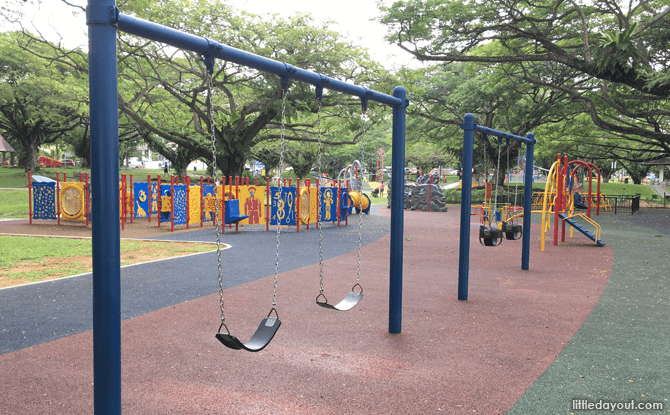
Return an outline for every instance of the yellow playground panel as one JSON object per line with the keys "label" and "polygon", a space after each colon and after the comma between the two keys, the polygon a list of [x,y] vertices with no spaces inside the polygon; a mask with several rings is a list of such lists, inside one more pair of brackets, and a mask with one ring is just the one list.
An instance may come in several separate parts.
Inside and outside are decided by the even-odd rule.
{"label": "yellow playground panel", "polygon": [[61,182],[60,196],[61,218],[65,220],[80,221],[85,221],[85,183],[75,182]]}
{"label": "yellow playground panel", "polygon": [[[240,221],[238,225],[245,225],[266,224],[266,186],[242,185],[237,187],[233,186],[232,193],[228,187],[226,189],[226,200],[233,199],[238,199],[240,214],[249,216],[249,218]],[[317,191],[316,187],[300,187],[300,224],[317,223]],[[205,212],[207,214],[213,211],[214,199],[206,197]],[[219,184],[217,191],[220,202],[223,196],[222,188]],[[219,209],[219,214],[223,216],[223,205]]]}
{"label": "yellow playground panel", "polygon": [[195,185],[189,187],[189,224],[199,224],[201,221],[201,188],[199,185]]}

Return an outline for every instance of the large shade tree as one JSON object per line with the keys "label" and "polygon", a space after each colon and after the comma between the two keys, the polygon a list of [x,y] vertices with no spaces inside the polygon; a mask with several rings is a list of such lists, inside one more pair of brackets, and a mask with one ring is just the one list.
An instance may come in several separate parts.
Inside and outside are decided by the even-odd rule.
{"label": "large shade tree", "polygon": [[[478,124],[494,129],[506,131],[519,136],[524,136],[529,132],[536,132],[543,125],[560,123],[579,114],[577,105],[556,105],[565,99],[565,95],[543,87],[520,86],[513,77],[509,77],[507,66],[491,67],[477,63],[446,63],[421,69],[400,71],[401,83],[408,87],[408,94],[414,105],[408,108],[408,128],[410,141],[427,142],[433,144],[458,164],[462,158],[462,142],[463,134],[460,126],[466,113],[473,113]],[[499,147],[495,141],[481,139],[478,133],[475,144],[474,163],[477,173],[498,169],[498,149],[500,148],[500,168],[502,172],[516,167],[519,154],[525,152],[525,148],[514,141],[508,143],[503,141]],[[497,175],[502,184],[505,174]],[[480,53],[487,49],[482,47]]]}
{"label": "large shade tree", "polygon": [[[317,106],[312,86],[300,83],[291,83],[284,103],[279,78],[225,61],[215,61],[211,87],[213,91],[211,105],[208,101],[208,76],[201,56],[122,34],[120,40],[120,77],[124,85],[120,94],[120,110],[142,129],[150,132],[159,139],[187,149],[191,156],[211,160],[211,138],[213,134],[217,152],[217,166],[226,175],[240,175],[253,147],[267,140],[278,140],[282,134],[281,119],[285,119],[283,134],[286,140],[316,143],[315,128]],[[223,2],[183,2],[177,1],[160,7],[147,9],[130,2],[124,11],[234,47],[345,81],[366,83],[380,67],[370,60],[365,51],[346,41],[338,34],[328,29],[328,23],[319,24],[307,15],[298,15],[285,19],[275,16],[258,16],[237,11]],[[324,100],[324,118],[339,118],[340,123],[331,122],[333,128],[342,128],[359,123],[355,115],[359,105],[355,100],[340,94],[327,94]],[[306,154],[293,157],[302,164],[313,157]],[[338,143],[349,142],[341,138]]]}
{"label": "large shade tree", "polygon": [[26,40],[20,32],[0,33],[0,130],[19,153],[19,163],[28,171],[35,171],[40,147],[77,134],[85,134],[84,127],[88,111],[86,96],[87,78],[70,66],[38,57],[38,55],[52,57],[52,45],[42,43],[34,45],[36,54],[26,53],[20,46],[25,45]]}
{"label": "large shade tree", "polygon": [[[488,2],[471,2],[444,0],[405,0],[381,7],[381,21],[389,26],[388,39],[421,61],[444,62],[475,62],[492,66],[505,65],[508,77],[520,85],[548,90],[565,97],[559,105],[577,103],[595,126],[622,140],[610,144],[610,149],[623,159],[637,157],[642,153],[647,159],[670,153],[670,133],[668,129],[670,82],[668,67],[670,55],[667,46],[670,23],[668,16],[670,9],[667,0],[630,3],[609,0],[583,1],[550,0],[538,2],[493,0]],[[482,47],[486,47],[486,53],[481,53]]]}
{"label": "large shade tree", "polygon": [[[285,114],[284,137],[290,141],[316,142],[316,105],[313,87],[298,82],[290,85],[284,107],[279,78],[224,61],[216,61],[212,78],[212,111],[208,107],[208,76],[201,56],[119,32],[118,51],[119,79],[119,108],[123,119],[135,124],[134,130],[139,131],[151,147],[172,162],[178,173],[182,173],[189,160],[197,158],[212,161],[211,135],[216,143],[216,166],[227,175],[240,175],[253,147],[266,140],[277,140],[280,136],[282,114]],[[330,22],[318,23],[307,15],[297,15],[286,19],[273,15],[259,16],[236,10],[225,1],[196,1],[176,0],[167,3],[154,0],[122,1],[117,3],[123,12],[250,52],[342,80],[371,87],[382,68],[370,59],[366,51],[329,29]],[[359,124],[359,101],[327,90],[322,103],[324,120],[331,120],[329,128],[346,132]],[[80,49],[68,50],[59,45],[51,45],[39,36],[25,32],[32,45],[26,51],[45,58],[48,62],[58,62],[83,73],[88,73],[87,54]],[[335,144],[352,143],[348,134],[333,134]],[[36,48],[52,46],[54,56],[42,56]]]}

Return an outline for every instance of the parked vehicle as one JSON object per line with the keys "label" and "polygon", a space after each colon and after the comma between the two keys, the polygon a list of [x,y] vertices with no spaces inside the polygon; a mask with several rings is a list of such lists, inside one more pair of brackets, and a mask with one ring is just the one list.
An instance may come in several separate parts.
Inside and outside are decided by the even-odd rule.
{"label": "parked vehicle", "polygon": [[38,159],[38,163],[41,167],[50,168],[54,168],[61,167],[63,163],[59,160],[54,159],[47,156],[40,156]]}
{"label": "parked vehicle", "polygon": [[70,166],[74,167],[75,166],[75,162],[73,160],[69,159],[61,159],[60,162],[61,162],[63,166]]}
{"label": "parked vehicle", "polygon": [[138,157],[129,157],[127,167],[130,168],[144,168],[144,164],[143,160]]}

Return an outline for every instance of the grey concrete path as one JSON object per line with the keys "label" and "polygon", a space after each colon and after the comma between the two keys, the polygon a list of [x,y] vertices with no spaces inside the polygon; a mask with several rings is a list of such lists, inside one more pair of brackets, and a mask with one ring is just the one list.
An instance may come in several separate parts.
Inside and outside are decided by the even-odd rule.
{"label": "grey concrete path", "polygon": [[667,190],[664,185],[660,184],[649,184],[648,186],[652,188],[659,196],[663,198],[666,195],[670,195],[670,191]]}

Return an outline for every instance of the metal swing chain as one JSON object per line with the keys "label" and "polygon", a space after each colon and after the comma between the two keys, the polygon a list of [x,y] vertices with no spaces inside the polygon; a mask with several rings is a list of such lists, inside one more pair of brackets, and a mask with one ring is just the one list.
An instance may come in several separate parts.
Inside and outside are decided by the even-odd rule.
{"label": "metal swing chain", "polygon": [[[484,160],[484,168],[483,170],[484,178],[485,196],[487,191],[488,177],[488,152],[486,147],[487,139],[487,135],[485,134],[484,133],[482,138],[483,140]],[[489,213],[487,216],[489,227],[491,226],[491,220],[490,207],[489,209]],[[485,203],[486,201],[486,197],[485,199]]]}
{"label": "metal swing chain", "polygon": [[[317,189],[317,225],[319,229],[319,257],[320,295],[323,295],[323,259],[322,236],[321,209],[321,193],[320,189],[322,185],[321,181],[319,181],[319,185]],[[318,167],[317,174],[321,175],[322,163],[322,143],[321,139],[322,131],[321,99],[317,98],[318,102]]]}
{"label": "metal swing chain", "polygon": [[[213,83],[212,74],[207,71],[207,88],[208,92],[207,107],[210,119],[211,139],[211,145],[212,151],[214,183],[215,187],[214,192],[214,215],[215,219],[219,211],[218,189],[218,185],[216,153],[216,149],[215,126],[213,110]],[[218,224],[215,224],[216,232],[217,259],[218,267],[218,275],[220,300],[221,324],[225,328],[224,300],[223,299],[223,283],[222,270],[221,251],[220,232]]]}
{"label": "metal swing chain", "polygon": [[[359,283],[360,277],[361,250],[362,240],[362,232],[363,200],[362,186],[363,178],[363,165],[361,165],[360,186],[359,185],[360,197],[360,202],[361,210],[359,214],[358,241],[358,251],[357,274],[357,284]],[[363,119],[362,133],[361,144],[361,159],[365,164],[365,151],[366,119]],[[364,104],[363,109],[363,116],[365,116],[366,107]]]}
{"label": "metal swing chain", "polygon": [[[497,207],[497,202],[499,183],[500,166],[501,156],[501,139],[499,139],[498,144],[498,157],[496,171],[496,186],[494,204],[493,215],[496,215]],[[497,216],[496,218],[496,225],[497,223]]]}
{"label": "metal swing chain", "polygon": [[[283,164],[285,133],[285,119],[287,94],[288,84],[286,87],[282,86],[282,102],[281,125],[281,135],[279,169],[279,196],[278,205],[281,201],[282,205],[284,202],[282,198],[282,174]],[[277,290],[278,274],[279,254],[280,236],[281,224],[279,216],[277,221],[276,244],[276,257],[275,262],[274,285],[273,300],[272,302],[273,310],[276,306]]]}
{"label": "metal swing chain", "polygon": [[[515,183],[515,190],[514,205],[515,207],[517,206],[517,202],[518,184],[518,179]],[[521,151],[519,149],[519,153],[517,157],[517,172],[519,169],[519,163],[520,155]],[[519,148],[521,149],[520,145],[519,143]]]}
{"label": "metal swing chain", "polygon": [[[509,139],[507,139],[507,143],[506,148],[507,150],[506,155],[507,157],[506,170],[510,169],[510,161],[511,143]],[[510,211],[508,207],[508,212],[507,217],[510,218],[513,216],[514,210]],[[507,204],[508,202],[508,196],[507,198],[508,193],[506,191],[506,196],[505,198]],[[508,184],[511,180],[511,171],[510,174],[508,178]]]}

